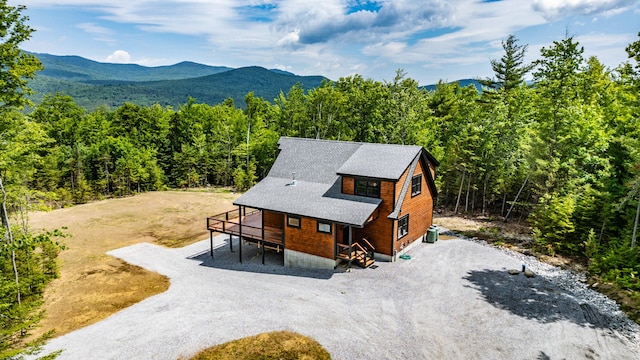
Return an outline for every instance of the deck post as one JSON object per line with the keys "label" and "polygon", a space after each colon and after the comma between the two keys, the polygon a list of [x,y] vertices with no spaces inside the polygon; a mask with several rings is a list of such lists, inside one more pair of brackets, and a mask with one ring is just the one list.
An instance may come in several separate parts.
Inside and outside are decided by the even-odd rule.
{"label": "deck post", "polygon": [[232,234],[229,234],[229,240],[230,248],[230,252],[233,252],[232,239]]}
{"label": "deck post", "polygon": [[265,210],[261,211],[261,224],[262,248],[262,265],[266,264],[265,263],[265,234],[264,215],[264,211]]}
{"label": "deck post", "polygon": [[210,229],[210,253],[212,259],[213,257],[213,238],[212,233],[213,233]]}
{"label": "deck post", "polygon": [[352,260],[352,226],[349,226],[348,229],[348,233],[349,239],[348,244],[349,242],[349,259],[348,264],[349,268],[351,268]]}
{"label": "deck post", "polygon": [[239,262],[242,263],[242,206],[239,206],[239,246]]}
{"label": "deck post", "polygon": [[337,243],[337,239],[338,225],[336,224],[332,224],[333,235],[334,245],[334,260],[337,259],[339,251],[338,250]]}

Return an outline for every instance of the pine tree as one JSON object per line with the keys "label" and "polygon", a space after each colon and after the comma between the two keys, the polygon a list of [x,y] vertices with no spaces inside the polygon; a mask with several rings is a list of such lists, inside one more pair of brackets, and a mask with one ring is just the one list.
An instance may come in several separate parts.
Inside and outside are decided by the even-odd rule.
{"label": "pine tree", "polygon": [[509,35],[506,41],[502,41],[502,46],[505,53],[500,60],[492,59],[490,62],[496,77],[495,79],[491,79],[480,80],[481,84],[493,89],[503,89],[508,92],[520,86],[524,81],[524,75],[533,69],[533,64],[526,64],[524,60],[528,46],[526,45],[518,45],[518,39],[513,35]]}

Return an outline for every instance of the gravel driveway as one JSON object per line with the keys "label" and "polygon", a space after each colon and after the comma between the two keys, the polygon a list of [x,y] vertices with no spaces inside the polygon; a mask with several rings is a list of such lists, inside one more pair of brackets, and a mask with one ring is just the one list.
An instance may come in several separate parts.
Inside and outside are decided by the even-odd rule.
{"label": "gravel driveway", "polygon": [[174,359],[191,356],[201,349],[231,340],[264,332],[286,329],[313,337],[337,359],[639,359],[638,343],[616,329],[619,320],[588,306],[580,299],[541,276],[530,279],[522,275],[508,275],[506,269],[520,269],[521,260],[501,251],[470,241],[458,239],[439,241],[435,244],[419,244],[410,251],[411,259],[390,263],[377,262],[375,269],[353,269],[349,272],[300,270],[283,268],[281,254],[267,253],[267,264],[263,266],[256,246],[243,246],[244,264],[238,264],[237,251],[230,254],[226,235],[213,239],[218,246],[212,261],[208,252],[209,244],[207,240],[179,249],[169,249],[149,244],[139,244],[111,251],[110,255],[168,276],[172,280],[169,290],[125,309],[100,322],[50,341],[40,355],[63,348],[59,359]]}

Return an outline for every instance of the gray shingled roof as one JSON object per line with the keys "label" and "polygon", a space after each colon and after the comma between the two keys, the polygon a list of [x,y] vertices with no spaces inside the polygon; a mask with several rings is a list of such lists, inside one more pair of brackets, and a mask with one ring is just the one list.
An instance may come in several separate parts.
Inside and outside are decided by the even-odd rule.
{"label": "gray shingled roof", "polygon": [[337,171],[338,174],[378,178],[390,180],[398,180],[407,168],[420,152],[422,148],[419,146],[415,146],[384,144],[377,144],[363,143],[356,151]]}
{"label": "gray shingled roof", "polygon": [[297,180],[295,186],[290,186],[291,180],[273,177],[266,177],[234,202],[233,204],[314,218],[354,226],[362,227],[381,202],[381,199],[341,194],[339,181],[333,186],[321,183],[315,183]]}
{"label": "gray shingled roof", "polygon": [[[341,175],[350,175],[393,180],[397,180],[422,150],[420,146],[411,146],[376,144],[283,137],[279,141],[280,152],[267,177],[236,200],[233,204],[308,217],[361,227],[373,213],[381,202],[381,199],[341,194]],[[294,171],[296,183],[292,186]]]}
{"label": "gray shingled roof", "polygon": [[296,173],[295,178],[299,180],[318,183],[333,184],[337,176],[337,171],[340,166],[352,156],[361,145],[361,143],[334,141],[329,141],[299,138],[281,137],[279,141],[280,152],[267,177],[277,177],[281,178],[292,179],[292,172]]}

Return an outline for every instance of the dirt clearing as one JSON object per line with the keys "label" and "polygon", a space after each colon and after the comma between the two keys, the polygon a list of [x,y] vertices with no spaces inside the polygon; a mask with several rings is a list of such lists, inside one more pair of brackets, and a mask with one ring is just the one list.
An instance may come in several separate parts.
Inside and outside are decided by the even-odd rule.
{"label": "dirt clearing", "polygon": [[29,219],[32,230],[68,227],[64,232],[71,236],[64,239],[67,249],[60,254],[60,278],[53,281],[46,290],[44,309],[47,315],[33,335],[38,335],[52,329],[58,336],[94,323],[149,296],[163,292],[169,287],[169,280],[164,276],[126,263],[119,259],[106,255],[108,251],[141,242],[147,242],[170,247],[182,247],[207,237],[206,217],[234,208],[232,203],[239,195],[227,192],[201,192],[168,191],[146,193],[131,197],[106,200],[48,212],[33,213]]}

